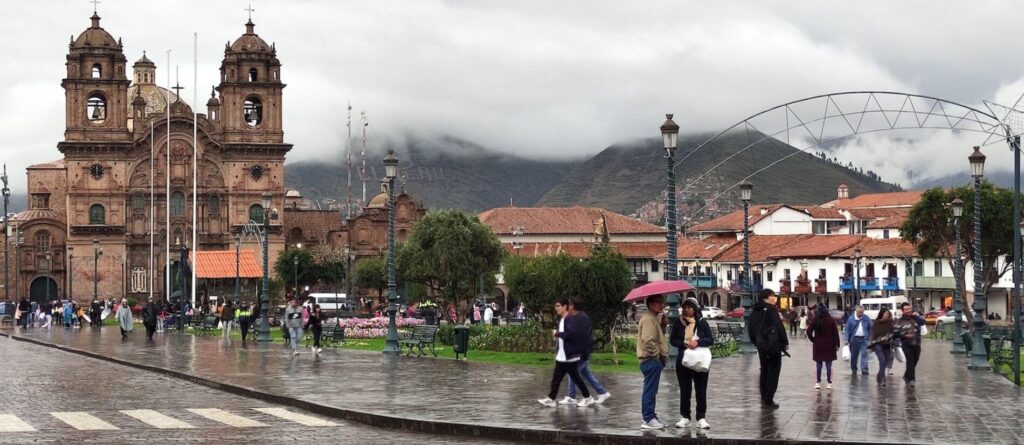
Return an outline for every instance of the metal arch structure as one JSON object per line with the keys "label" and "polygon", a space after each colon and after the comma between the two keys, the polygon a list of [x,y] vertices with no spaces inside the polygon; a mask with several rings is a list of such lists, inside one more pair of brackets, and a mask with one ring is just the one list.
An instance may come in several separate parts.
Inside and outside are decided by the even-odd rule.
{"label": "metal arch structure", "polygon": [[[749,143],[688,182],[678,192],[685,192],[724,164],[759,144],[784,142],[798,150],[793,153],[772,161],[726,188],[708,201],[713,202],[732,190],[742,182],[794,156],[825,144],[853,136],[884,131],[926,129],[931,130],[949,130],[955,132],[972,132],[987,135],[981,145],[989,145],[1002,141],[1007,141],[1024,132],[1024,110],[984,101],[987,111],[952,101],[931,96],[891,91],[850,91],[808,97],[782,104],[756,113],[719,132],[687,154],[676,164],[676,168],[684,164],[687,159],[706,147],[713,146],[722,136],[738,131],[746,131]],[[757,120],[773,121],[782,124],[780,129],[773,131],[763,131]],[[805,146],[794,146],[794,139],[808,140]],[[812,116],[807,110],[821,110]]]}

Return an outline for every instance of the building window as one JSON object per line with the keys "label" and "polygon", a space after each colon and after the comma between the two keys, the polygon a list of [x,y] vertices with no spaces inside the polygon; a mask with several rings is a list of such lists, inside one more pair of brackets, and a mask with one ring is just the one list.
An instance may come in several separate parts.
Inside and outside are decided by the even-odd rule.
{"label": "building window", "polygon": [[256,68],[250,68],[249,72],[248,73],[248,81],[251,82],[257,82],[258,78],[258,72]]}
{"label": "building window", "polygon": [[95,204],[90,207],[89,217],[90,225],[101,225],[105,224],[105,210],[103,206],[99,204]]}
{"label": "building window", "polygon": [[767,276],[767,281],[769,282],[773,282],[773,273],[772,271],[768,271],[766,272]]}
{"label": "building window", "polygon": [[890,237],[890,230],[888,229],[884,229],[883,232],[883,239],[889,239]]}
{"label": "building window", "polygon": [[49,250],[51,246],[51,238],[48,232],[43,231],[36,234],[35,239],[35,246],[38,253],[43,253]]}
{"label": "building window", "polygon": [[651,271],[654,272],[658,272],[659,270],[659,261],[657,260],[652,260],[651,263]]}
{"label": "building window", "polygon": [[35,194],[33,196],[32,205],[34,209],[47,209],[49,208],[48,204],[49,194]]}
{"label": "building window", "polygon": [[249,219],[254,222],[259,223],[263,223],[264,217],[264,211],[263,207],[259,204],[253,204],[249,209]]}
{"label": "building window", "polygon": [[682,266],[681,269],[681,275],[684,276],[689,276],[689,267],[687,266]]}
{"label": "building window", "polygon": [[923,261],[915,261],[913,267],[914,271],[913,275],[916,276],[924,276],[924,270]]}
{"label": "building window", "polygon": [[209,212],[213,214],[218,214],[220,211],[220,199],[218,195],[214,195],[209,198]]}
{"label": "building window", "polygon": [[138,194],[132,196],[132,206],[133,210],[138,211],[142,211],[145,206],[145,200],[143,196]]}
{"label": "building window", "polygon": [[942,269],[942,261],[940,260],[935,260],[933,266],[934,264],[934,276],[937,277],[941,277],[943,276]]}
{"label": "building window", "polygon": [[94,123],[101,123],[105,120],[106,114],[106,102],[105,97],[100,94],[91,94],[87,101],[87,116],[88,120]]}
{"label": "building window", "polygon": [[91,75],[92,78],[96,79],[101,78],[102,72],[101,65],[97,63],[92,66]]}
{"label": "building window", "polygon": [[180,216],[184,215],[184,196],[182,192],[174,192],[171,196],[171,216]]}
{"label": "building window", "polygon": [[247,125],[254,127],[258,125],[262,122],[262,103],[257,97],[248,97],[244,103],[244,118]]}

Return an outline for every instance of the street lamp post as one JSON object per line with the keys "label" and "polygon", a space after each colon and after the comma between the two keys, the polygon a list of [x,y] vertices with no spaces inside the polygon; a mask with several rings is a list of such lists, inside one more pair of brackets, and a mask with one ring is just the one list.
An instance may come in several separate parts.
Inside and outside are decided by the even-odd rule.
{"label": "street lamp post", "polygon": [[[299,261],[297,256],[293,256],[293,264],[294,284],[295,292],[297,300],[300,295],[298,281],[298,265]],[[301,302],[301,299],[298,300]]]}
{"label": "street lamp post", "polygon": [[94,262],[94,272],[92,277],[94,284],[93,300],[98,300],[98,261],[99,257],[103,255],[103,251],[97,238],[93,238]]}
{"label": "street lamp post", "polygon": [[346,299],[349,299],[350,301],[354,301],[352,294],[352,289],[353,263],[355,259],[356,255],[356,251],[349,246],[345,246],[344,251],[347,260],[346,277]]}
{"label": "street lamp post", "polygon": [[67,250],[68,254],[68,261],[66,277],[67,281],[67,291],[66,296],[69,301],[73,301],[73,258],[74,258],[72,246],[68,246],[66,250]]}
{"label": "street lamp post", "polygon": [[50,286],[52,267],[52,256],[51,252],[45,252],[44,257],[47,264],[45,293],[47,302],[49,300],[51,288]]}
{"label": "street lamp post", "polygon": [[859,244],[855,249],[854,253],[855,255],[855,263],[854,298],[853,305],[859,304],[861,298],[860,293],[860,261],[862,252]]}
{"label": "street lamp post", "polygon": [[9,261],[8,252],[9,248],[8,237],[8,223],[10,190],[8,186],[8,177],[6,173],[6,164],[4,164],[2,177],[0,175],[0,180],[2,180],[3,186],[0,193],[2,193],[4,210],[3,219],[3,225],[4,271],[4,301],[10,301],[9,294]]}
{"label": "street lamp post", "polygon": [[[666,114],[666,120],[660,127],[665,152],[667,185],[666,190],[666,201],[667,206],[666,223],[667,258],[665,262],[665,280],[677,280],[677,258],[676,197],[674,169],[675,165],[674,153],[677,147],[679,127],[673,120],[673,114]],[[680,297],[677,293],[666,295],[666,301],[668,309],[669,326],[674,326],[675,320],[679,317],[678,308]],[[678,351],[670,345],[669,352],[670,356],[669,367],[673,366]]]}
{"label": "street lamp post", "polygon": [[962,337],[963,290],[962,285],[963,279],[962,244],[960,230],[960,220],[963,210],[963,201],[958,198],[951,201],[951,206],[954,218],[954,225],[956,248],[956,255],[954,263],[954,274],[956,281],[953,310],[955,323],[952,353],[957,354],[961,354],[966,352]]}
{"label": "street lamp post", "polygon": [[974,181],[974,207],[973,246],[974,252],[973,256],[974,276],[974,300],[973,304],[974,318],[973,322],[974,326],[973,343],[970,363],[968,365],[968,369],[990,369],[982,337],[985,330],[985,322],[983,313],[986,307],[986,299],[983,292],[982,275],[981,230],[981,180],[983,175],[986,156],[980,152],[980,147],[975,146],[974,151],[969,157],[971,169],[971,175]]}
{"label": "street lamp post", "polygon": [[388,270],[388,306],[387,313],[389,318],[384,353],[393,353],[397,355],[400,351],[398,344],[398,337],[396,319],[398,308],[398,297],[396,289],[395,238],[394,192],[393,190],[394,180],[397,175],[397,168],[398,160],[394,155],[394,151],[390,149],[384,160],[385,174],[388,184],[387,190],[388,246],[387,262]]}
{"label": "street lamp post", "polygon": [[269,307],[270,303],[269,288],[269,237],[272,197],[269,193],[262,194],[262,201],[264,213],[263,218],[263,269],[262,290],[260,300],[260,323],[258,329],[258,336],[257,341],[262,343],[271,341],[269,325]]}
{"label": "street lamp post", "polygon": [[[753,184],[746,180],[739,185],[743,207],[743,251],[744,271],[741,277],[742,283],[742,297],[741,304],[744,309],[744,326],[748,326],[753,302],[752,287],[752,273],[749,258],[749,226],[748,221],[749,207],[749,203],[752,198],[752,194]],[[741,352],[749,354],[757,352],[749,337],[748,329],[742,329],[741,346]]]}
{"label": "street lamp post", "polygon": [[236,300],[240,298],[240,248],[242,239],[242,235],[241,231],[237,234],[236,241],[236,269],[235,286],[234,291]]}

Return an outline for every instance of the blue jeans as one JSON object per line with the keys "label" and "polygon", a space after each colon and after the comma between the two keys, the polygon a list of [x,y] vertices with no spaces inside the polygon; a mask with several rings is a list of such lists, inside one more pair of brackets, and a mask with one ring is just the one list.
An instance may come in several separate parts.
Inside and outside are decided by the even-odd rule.
{"label": "blue jeans", "polygon": [[639,366],[644,377],[642,396],[642,417],[644,422],[648,422],[652,419],[657,418],[656,412],[656,398],[660,381],[662,370],[664,366],[658,358],[644,360]]}
{"label": "blue jeans", "polygon": [[[607,390],[600,384],[589,370],[588,364],[589,360],[583,360],[578,363],[578,368],[580,376],[587,381],[594,390],[595,393],[599,395],[607,392]],[[571,398],[575,398],[577,389],[571,378],[568,384],[568,396]]]}
{"label": "blue jeans", "polygon": [[288,328],[290,339],[292,349],[297,351],[299,347],[299,340],[302,335],[302,327],[290,327]]}
{"label": "blue jeans", "polygon": [[855,373],[858,369],[858,358],[860,362],[860,370],[864,373],[868,373],[868,349],[866,346],[866,337],[852,337],[852,339],[849,343],[851,358],[851,370]]}

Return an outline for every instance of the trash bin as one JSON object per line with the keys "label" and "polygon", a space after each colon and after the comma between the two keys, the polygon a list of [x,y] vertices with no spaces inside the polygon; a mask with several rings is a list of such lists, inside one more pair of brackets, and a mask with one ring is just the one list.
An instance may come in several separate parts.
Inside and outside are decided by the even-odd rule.
{"label": "trash bin", "polygon": [[458,360],[460,353],[464,358],[468,355],[469,333],[469,328],[463,325],[459,325],[454,328],[453,345],[453,350],[456,355],[456,360]]}

